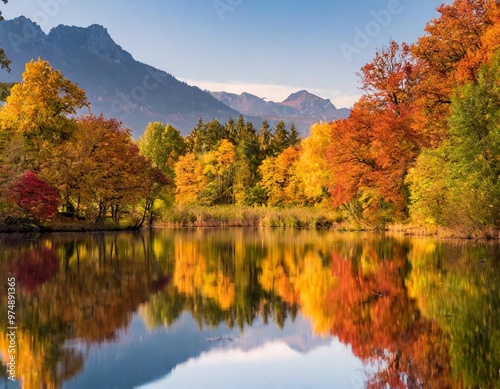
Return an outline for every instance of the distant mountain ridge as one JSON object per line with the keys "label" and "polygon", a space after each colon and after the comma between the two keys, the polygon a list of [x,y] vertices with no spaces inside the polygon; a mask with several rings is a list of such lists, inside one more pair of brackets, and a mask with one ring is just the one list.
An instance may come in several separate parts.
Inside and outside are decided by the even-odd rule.
{"label": "distant mountain ridge", "polygon": [[45,34],[37,24],[24,17],[20,17],[0,22],[0,36],[2,46],[11,62],[11,72],[0,71],[0,81],[5,82],[19,82],[26,63],[39,57],[48,61],[53,67],[62,71],[65,76],[86,90],[93,112],[116,118],[132,129],[135,137],[139,136],[150,121],[168,122],[176,126],[185,134],[193,128],[201,116],[205,120],[218,119],[225,122],[230,116],[237,117],[239,113],[220,102],[209,94],[196,87],[190,86],[167,73],[135,60],[132,55],[114,42],[106,28],[99,25],[92,25],[85,28],[60,25]]}
{"label": "distant mountain ridge", "polygon": [[282,102],[278,103],[270,101],[269,102],[257,96],[247,93],[237,94],[225,92],[209,92],[217,99],[232,108],[246,115],[258,116],[271,121],[282,119],[288,121],[292,121],[301,128],[308,127],[317,122],[329,122],[348,117],[351,110],[345,108],[337,109],[329,99],[323,99],[305,90],[301,90],[292,94]]}
{"label": "distant mountain ridge", "polygon": [[54,28],[47,34],[34,22],[22,16],[17,18],[0,22],[0,42],[7,56],[11,61],[11,73],[0,69],[0,81],[4,83],[19,82],[27,61],[41,57],[86,91],[94,113],[116,118],[132,129],[135,139],[140,136],[149,122],[159,121],[175,125],[185,136],[193,129],[201,117],[205,121],[216,119],[223,123],[230,117],[236,118],[240,113],[258,129],[265,118],[271,126],[282,119],[288,124],[294,122],[299,132],[305,135],[312,124],[321,121],[330,121],[348,116],[349,110],[336,108],[331,102],[304,91],[299,91],[280,103],[268,102],[261,98],[247,93],[239,95],[223,92],[208,92],[180,81],[170,74],[138,61],[114,41],[105,27],[95,24],[88,27],[80,27],[60,25]]}

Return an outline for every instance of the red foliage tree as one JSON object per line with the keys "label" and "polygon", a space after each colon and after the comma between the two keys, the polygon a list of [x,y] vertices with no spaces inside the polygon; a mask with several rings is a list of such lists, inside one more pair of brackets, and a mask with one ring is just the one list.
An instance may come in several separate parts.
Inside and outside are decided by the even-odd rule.
{"label": "red foliage tree", "polygon": [[11,189],[11,199],[29,215],[41,219],[48,219],[54,216],[57,212],[57,207],[59,206],[61,199],[59,193],[44,181],[37,177],[35,173],[27,171]]}

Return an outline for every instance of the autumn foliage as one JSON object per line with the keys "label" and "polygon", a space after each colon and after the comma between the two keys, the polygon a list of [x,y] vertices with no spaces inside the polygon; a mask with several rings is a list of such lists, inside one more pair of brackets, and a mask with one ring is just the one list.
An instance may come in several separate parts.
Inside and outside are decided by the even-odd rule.
{"label": "autumn foliage", "polygon": [[[131,139],[130,132],[115,120],[89,114],[75,118],[77,110],[88,106],[84,92],[43,60],[28,62],[22,83],[13,87],[5,106],[0,109],[0,162],[17,177],[29,171],[57,191],[61,199],[58,210],[70,216],[100,223],[110,219],[116,224],[125,219],[135,227],[166,214],[171,204],[212,206],[221,205],[286,207],[299,206],[324,206],[336,208],[345,220],[358,227],[383,228],[388,224],[410,220],[474,231],[498,230],[500,219],[498,196],[498,70],[500,58],[500,7],[495,0],[456,0],[438,7],[439,17],[429,21],[422,36],[412,45],[393,41],[376,51],[372,60],[360,69],[359,76],[363,95],[353,106],[348,119],[314,125],[308,137],[301,141],[294,125],[279,121],[271,126],[266,120],[258,130],[241,115],[225,122],[201,120],[186,138],[173,125],[156,122],[150,123],[137,143]],[[12,186],[8,179],[0,179],[0,208],[8,208],[8,198],[33,215],[42,218],[53,216],[56,202],[49,197],[43,201],[26,192],[13,199],[5,195]]]}
{"label": "autumn foliage", "polygon": [[[129,130],[116,120],[90,114],[74,117],[78,109],[88,105],[84,92],[46,62],[40,59],[28,63],[21,83],[14,86],[5,106],[0,111],[0,159],[3,163],[0,184],[0,205],[5,208],[9,207],[9,202],[15,204],[29,216],[39,220],[51,219],[59,211],[75,219],[85,219],[93,223],[103,223],[109,218],[118,225],[122,216],[127,216],[129,225],[137,227],[152,219],[153,205],[162,187],[166,187],[170,181],[140,153],[139,147],[131,138]],[[20,177],[16,182],[11,176]]]}
{"label": "autumn foliage", "polygon": [[[484,144],[489,154],[488,161],[497,160],[491,147],[498,138],[498,128],[490,127],[489,117],[496,117],[499,108],[485,102],[497,101],[497,75],[484,76],[484,71],[498,62],[500,39],[498,24],[500,8],[497,2],[488,0],[456,0],[452,4],[439,6],[440,17],[428,23],[425,34],[412,46],[392,42],[377,52],[374,59],[362,68],[360,74],[362,88],[365,94],[354,106],[348,119],[331,124],[331,143],[327,158],[332,177],[330,190],[333,206],[342,206],[357,223],[380,226],[412,216],[417,221],[464,226],[483,229],[489,226],[498,228],[500,208],[492,198],[497,196],[495,173],[471,162],[484,158],[484,153],[473,145]],[[464,212],[460,208],[464,201],[470,205]],[[463,187],[470,188],[469,195],[463,196]],[[477,109],[469,109],[472,105],[484,105]],[[476,93],[474,100],[466,95]],[[481,97],[478,90],[483,86]]]}
{"label": "autumn foliage", "polygon": [[27,171],[11,189],[11,199],[29,215],[41,219],[47,219],[53,217],[57,212],[57,208],[61,200],[58,192],[44,181],[37,177],[35,173]]}

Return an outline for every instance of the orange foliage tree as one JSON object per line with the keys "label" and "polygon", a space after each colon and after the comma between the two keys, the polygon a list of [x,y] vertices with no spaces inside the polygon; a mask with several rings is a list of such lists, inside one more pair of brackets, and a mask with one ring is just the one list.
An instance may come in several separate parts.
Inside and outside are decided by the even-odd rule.
{"label": "orange foliage tree", "polygon": [[363,67],[360,74],[363,88],[366,93],[355,105],[349,118],[333,124],[332,141],[327,158],[332,174],[333,183],[330,187],[334,206],[346,205],[354,201],[359,203],[359,213],[363,212],[365,218],[371,214],[375,214],[385,208],[391,215],[404,215],[407,197],[404,178],[411,164],[428,140],[415,124],[415,113],[413,104],[415,96],[414,92],[418,77],[417,68],[408,45],[392,42],[376,54],[374,60]]}
{"label": "orange foliage tree", "polygon": [[469,81],[476,81],[480,65],[492,57],[493,53],[500,43],[500,6],[495,0],[456,0],[451,4],[444,4],[437,8],[441,17],[431,20],[425,28],[425,33],[412,48],[412,52],[417,59],[420,75],[418,88],[420,109],[424,116],[421,126],[433,136],[435,147],[442,140],[447,137],[447,119],[451,102],[451,96],[455,87]]}

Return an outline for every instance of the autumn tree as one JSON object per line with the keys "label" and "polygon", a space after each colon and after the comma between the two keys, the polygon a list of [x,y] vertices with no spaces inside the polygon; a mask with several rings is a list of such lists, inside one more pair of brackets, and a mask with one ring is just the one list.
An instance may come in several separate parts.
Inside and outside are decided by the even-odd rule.
{"label": "autumn tree", "polygon": [[310,130],[310,136],[304,139],[301,143],[302,152],[296,167],[296,174],[304,188],[304,193],[309,203],[320,203],[325,199],[329,197],[328,188],[332,181],[331,172],[326,162],[326,155],[331,144],[332,132],[334,125],[330,124],[322,123],[313,125]]}
{"label": "autumn tree", "polygon": [[296,175],[296,164],[300,156],[300,151],[292,147],[289,147],[276,157],[269,157],[265,159],[259,169],[262,177],[260,185],[267,192],[268,198],[268,205],[273,206],[279,206],[296,204],[300,204],[304,202],[303,192],[303,188]]}
{"label": "autumn tree", "polygon": [[132,141],[129,130],[123,127],[120,122],[100,116],[89,115],[81,117],[76,121],[77,129],[72,138],[50,152],[40,165],[40,171],[43,177],[60,191],[65,209],[69,215],[82,216],[93,221],[102,222],[109,216],[117,223],[124,212],[128,213],[142,202],[143,211],[137,215],[136,220],[139,224],[150,216],[150,210],[160,188],[165,186],[168,182],[161,171],[152,166],[148,160],[140,154],[138,146]]}
{"label": "autumn tree", "polygon": [[24,154],[17,159],[24,160],[26,167],[36,168],[40,161],[39,152],[44,148],[51,148],[70,138],[76,127],[75,122],[70,116],[76,114],[78,109],[88,105],[84,91],[63,76],[61,72],[52,68],[48,62],[38,59],[35,63],[32,59],[26,66],[22,82],[13,86],[11,93],[6,102],[6,106],[0,111],[0,132],[8,135],[9,139],[14,141],[18,138],[22,139],[24,146]]}
{"label": "autumn tree", "polygon": [[222,139],[219,147],[215,153],[216,163],[216,170],[215,168],[216,179],[218,183],[219,191],[218,201],[221,203],[234,203],[233,187],[235,170],[236,154],[235,149],[232,143],[226,139]]}
{"label": "autumn tree", "polygon": [[23,81],[12,88],[11,93],[4,108],[1,112],[0,121],[2,128],[10,131],[14,134],[22,134],[29,142],[36,142],[40,140],[46,140],[51,142],[68,139],[75,127],[71,120],[68,116],[76,114],[78,109],[88,105],[84,91],[63,76],[61,72],[52,68],[48,62],[38,59],[35,63],[32,59],[26,66],[26,70],[23,74]]}
{"label": "autumn tree", "polygon": [[[404,216],[406,209],[407,192],[404,179],[411,165],[427,141],[426,134],[421,132],[414,122],[414,90],[418,77],[413,58],[408,45],[391,42],[389,46],[376,53],[374,60],[363,67],[360,74],[365,95],[356,103],[348,119],[336,122],[333,127],[332,142],[328,158],[332,175],[331,195],[335,206],[344,205],[357,210],[358,214],[355,218],[374,216],[378,214],[383,218],[374,217],[374,223],[386,223],[395,215]],[[352,200],[360,206],[352,208]]]}
{"label": "autumn tree", "polygon": [[179,158],[178,162],[175,164],[176,190],[176,203],[183,205],[188,205],[196,203],[206,184],[205,177],[203,173],[203,166],[194,153],[188,153]]}
{"label": "autumn tree", "polygon": [[146,222],[152,227],[155,216],[155,203],[165,188],[171,189],[173,185],[173,181],[161,170],[151,164],[143,155],[134,152],[134,145],[131,145],[133,161],[130,161],[134,167],[135,173],[141,181],[137,186],[138,194],[143,210],[142,217],[136,219],[135,227],[140,228]]}
{"label": "autumn tree", "polygon": [[219,146],[216,151],[203,154],[200,159],[202,163],[206,184],[203,190],[198,197],[199,202],[204,205],[226,204],[230,204],[234,203],[234,190],[235,170],[236,154],[234,146],[228,139],[222,139]]}
{"label": "autumn tree", "polygon": [[477,77],[477,82],[471,81],[460,87],[452,98],[449,135],[449,139],[437,150],[427,152],[419,157],[415,166],[408,178],[411,192],[411,209],[413,218],[418,221],[433,222],[437,224],[447,224],[460,228],[483,230],[490,227],[498,227],[500,220],[500,185],[499,181],[500,171],[500,134],[498,120],[500,113],[500,90],[498,83],[500,76],[500,50],[497,55],[487,64],[483,66]]}
{"label": "autumn tree", "polygon": [[122,126],[120,122],[113,119],[107,119],[102,116],[97,117],[90,115],[79,119],[78,124],[80,134],[86,148],[85,158],[80,166],[82,175],[80,191],[80,197],[85,200],[84,205],[90,210],[97,206],[96,221],[104,221],[110,209],[113,221],[118,222],[120,209],[125,205],[139,201],[142,187],[144,183],[139,156],[139,149],[131,140],[130,131]]}
{"label": "autumn tree", "polygon": [[56,215],[58,206],[60,202],[60,197],[58,192],[44,181],[37,177],[35,173],[27,171],[10,190],[10,196],[15,203],[26,212],[28,216],[34,217],[42,220],[51,218]]}
{"label": "autumn tree", "polygon": [[469,81],[475,81],[481,64],[489,58],[500,43],[499,20],[499,3],[494,0],[456,0],[449,4],[443,4],[436,9],[441,16],[430,21],[425,28],[425,33],[411,49],[417,59],[420,77],[418,86],[420,111],[424,115],[420,124],[432,137],[434,148],[448,135],[447,118],[450,112],[451,96],[455,87]]}

